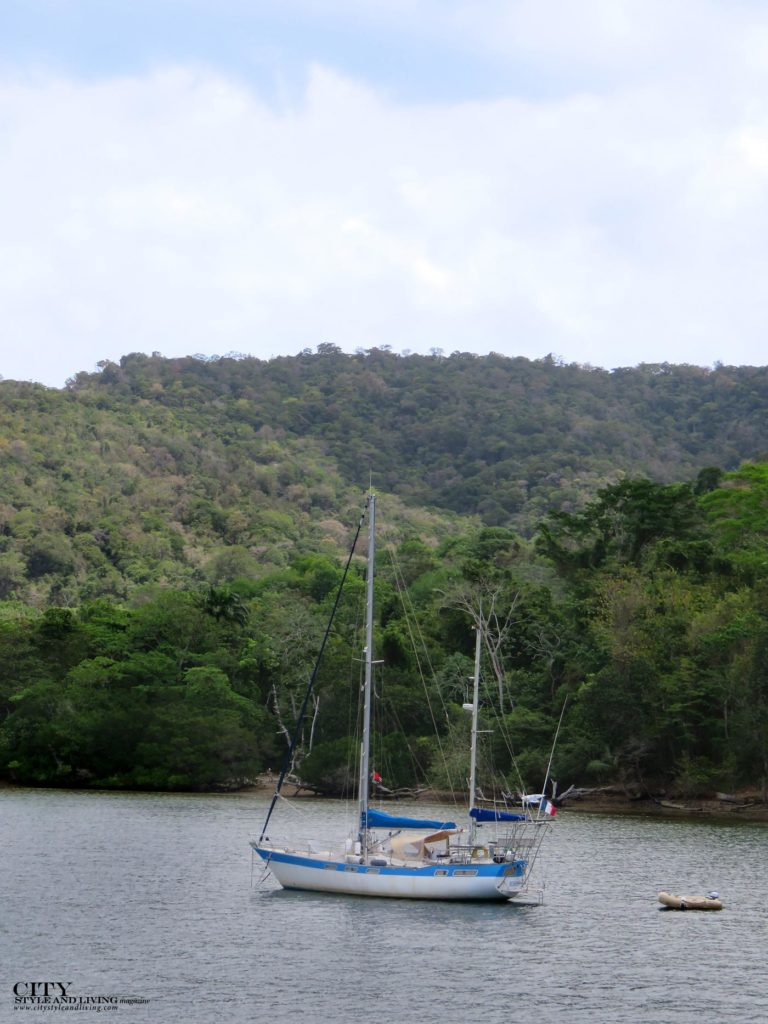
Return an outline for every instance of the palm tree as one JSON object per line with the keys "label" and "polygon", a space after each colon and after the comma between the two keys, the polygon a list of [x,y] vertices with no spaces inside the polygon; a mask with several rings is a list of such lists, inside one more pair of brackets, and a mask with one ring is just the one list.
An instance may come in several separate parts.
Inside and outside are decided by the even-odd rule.
{"label": "palm tree", "polygon": [[202,604],[204,611],[218,621],[226,621],[234,623],[240,626],[245,626],[249,617],[249,612],[240,595],[226,586],[218,587],[211,586],[203,599]]}

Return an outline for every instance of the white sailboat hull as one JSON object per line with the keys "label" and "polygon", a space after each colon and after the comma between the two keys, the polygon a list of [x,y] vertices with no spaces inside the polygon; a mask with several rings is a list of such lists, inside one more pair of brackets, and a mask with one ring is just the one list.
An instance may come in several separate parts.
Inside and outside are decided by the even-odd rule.
{"label": "white sailboat hull", "polygon": [[514,864],[499,863],[402,866],[383,866],[351,864],[330,859],[317,859],[254,844],[253,849],[268,865],[276,879],[284,888],[373,897],[446,900],[509,900],[519,892],[523,884],[524,862],[519,861]]}

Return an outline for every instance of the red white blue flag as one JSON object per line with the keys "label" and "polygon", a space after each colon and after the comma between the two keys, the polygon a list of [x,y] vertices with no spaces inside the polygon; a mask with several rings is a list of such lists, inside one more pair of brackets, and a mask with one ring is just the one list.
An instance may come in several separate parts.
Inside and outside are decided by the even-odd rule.
{"label": "red white blue flag", "polygon": [[556,812],[555,806],[549,801],[545,798],[542,798],[540,805],[540,812],[548,816],[554,816]]}

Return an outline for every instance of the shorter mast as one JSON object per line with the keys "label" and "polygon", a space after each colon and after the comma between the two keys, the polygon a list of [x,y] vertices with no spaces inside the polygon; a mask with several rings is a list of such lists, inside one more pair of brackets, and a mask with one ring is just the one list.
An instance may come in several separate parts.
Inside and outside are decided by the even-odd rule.
{"label": "shorter mast", "polygon": [[359,778],[358,782],[359,790],[360,825],[359,838],[361,845],[361,852],[365,854],[369,800],[370,754],[371,709],[372,697],[373,641],[374,587],[375,545],[375,494],[370,493],[368,500],[368,516],[369,520],[366,601],[366,638],[365,655],[364,698]]}

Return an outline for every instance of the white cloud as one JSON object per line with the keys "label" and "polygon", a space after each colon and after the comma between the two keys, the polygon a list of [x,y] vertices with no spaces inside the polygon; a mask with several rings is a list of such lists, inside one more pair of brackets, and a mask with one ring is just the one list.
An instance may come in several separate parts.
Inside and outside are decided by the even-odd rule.
{"label": "white cloud", "polygon": [[[504,98],[472,103],[401,105],[361,83],[319,65],[311,70],[303,103],[275,110],[245,85],[210,70],[166,67],[146,76],[90,82],[52,78],[6,80],[0,91],[0,122],[5,156],[0,168],[0,373],[60,385],[67,376],[133,350],[179,353],[243,351],[264,357],[330,341],[347,348],[390,343],[395,349],[497,351],[538,357],[552,350],[567,359],[614,367],[644,361],[763,362],[762,337],[767,309],[761,293],[767,214],[768,116],[764,103],[768,54],[765,33],[746,33],[748,5],[739,7],[730,36],[721,4],[708,3],[718,52],[734,54],[722,69],[729,90],[719,97],[703,50],[693,78],[689,53],[684,74],[654,75],[641,69],[666,27],[658,4],[593,4],[586,25],[568,13],[574,5],[558,5],[563,19],[547,37],[540,6],[521,2],[488,21],[498,47],[523,45],[514,27],[523,24],[536,53],[559,57],[570,44],[608,64],[626,58],[632,69],[625,79],[614,69],[614,89],[566,91],[548,98]],[[460,5],[452,5],[447,30],[462,21]]]}

